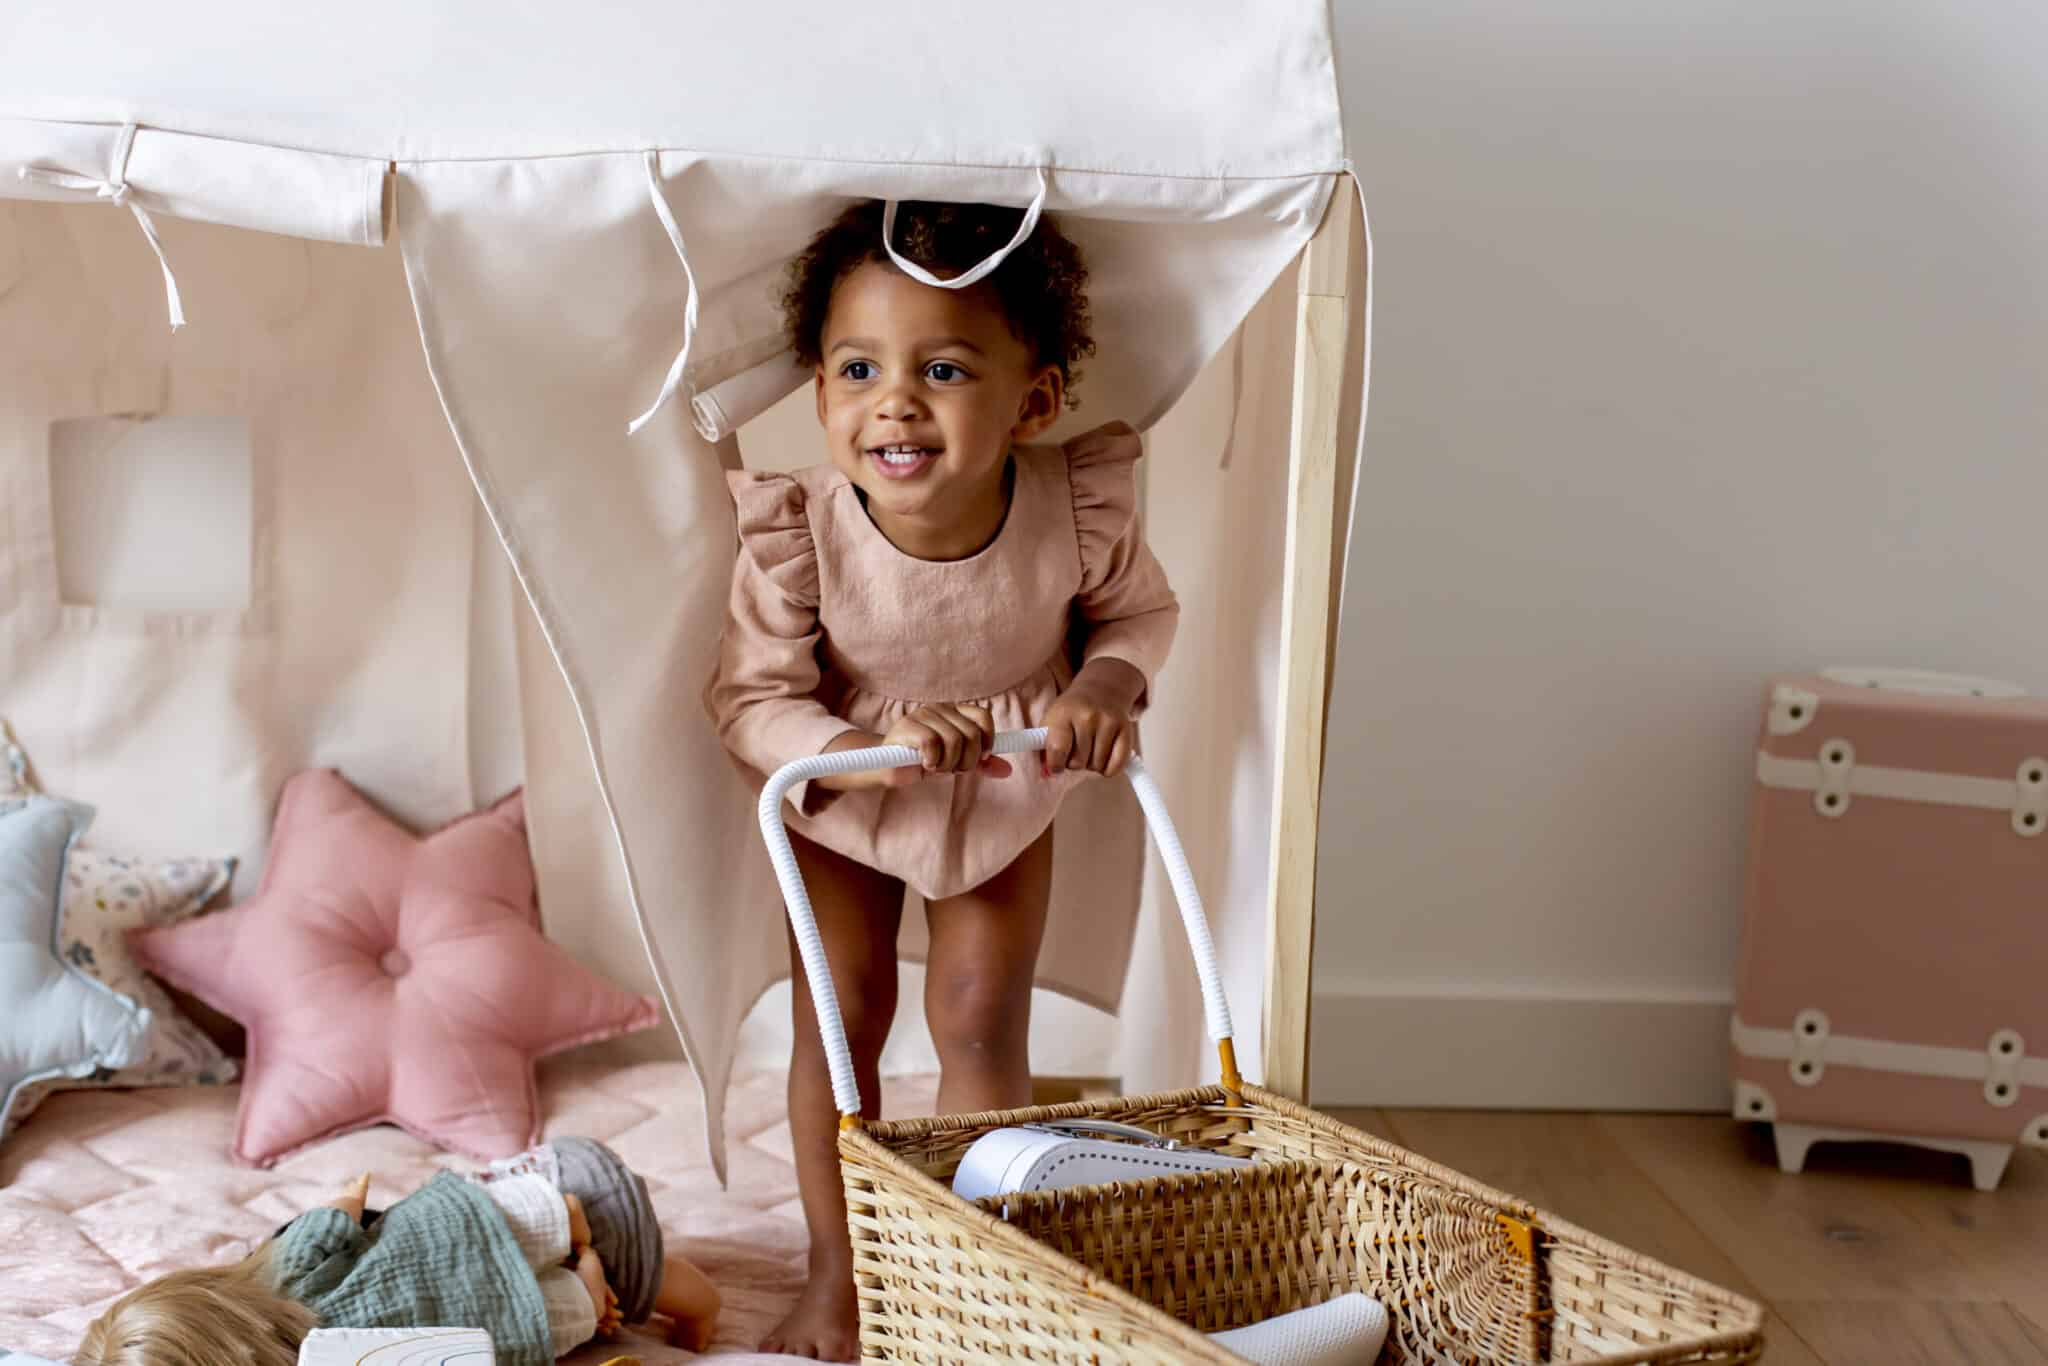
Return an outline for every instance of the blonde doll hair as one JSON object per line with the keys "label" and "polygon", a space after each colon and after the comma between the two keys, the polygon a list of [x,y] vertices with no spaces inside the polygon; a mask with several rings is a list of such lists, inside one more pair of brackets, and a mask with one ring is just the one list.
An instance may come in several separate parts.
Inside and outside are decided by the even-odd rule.
{"label": "blonde doll hair", "polygon": [[129,1292],[91,1325],[73,1359],[75,1366],[295,1366],[299,1344],[319,1320],[309,1308],[277,1291],[270,1264],[274,1245],[268,1241],[243,1260],[224,1266],[174,1272]]}

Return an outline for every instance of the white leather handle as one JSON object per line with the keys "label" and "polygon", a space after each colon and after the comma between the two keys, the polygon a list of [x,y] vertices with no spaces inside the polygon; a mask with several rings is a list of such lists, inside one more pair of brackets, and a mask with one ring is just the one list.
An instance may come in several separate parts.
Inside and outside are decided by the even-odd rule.
{"label": "white leather handle", "polygon": [[1094,1135],[1125,1139],[1143,1146],[1165,1150],[1177,1150],[1180,1146],[1177,1141],[1167,1139],[1155,1132],[1138,1126],[1109,1121],[1085,1119],[1039,1121],[1021,1127],[1069,1137],[1080,1135]]}
{"label": "white leather handle", "polygon": [[[857,1118],[861,1111],[861,1099],[828,961],[783,818],[783,803],[789,791],[799,783],[848,773],[918,765],[918,752],[907,746],[886,746],[811,757],[788,764],[771,776],[763,787],[758,808],[759,824],[783,895],[809,985],[831,1075],[835,1101],[843,1117]],[[1206,1022],[1212,1041],[1226,1046],[1233,1032],[1205,912],[1183,849],[1155,780],[1135,755],[1125,769],[1171,881],[1192,950],[1204,1000]],[[1002,756],[1044,750],[1047,732],[1043,728],[997,734],[991,752]]]}

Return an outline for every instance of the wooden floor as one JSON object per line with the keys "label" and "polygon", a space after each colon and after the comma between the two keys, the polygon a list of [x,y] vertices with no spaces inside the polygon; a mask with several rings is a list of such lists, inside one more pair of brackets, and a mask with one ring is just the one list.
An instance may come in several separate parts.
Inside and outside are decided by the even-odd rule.
{"label": "wooden floor", "polygon": [[2048,1362],[2048,1151],[2016,1151],[1999,1190],[1984,1194],[1971,1189],[1965,1159],[1886,1145],[1825,1145],[1814,1148],[1805,1174],[1785,1176],[1776,1169],[1768,1129],[1713,1116],[1354,1110],[1330,1113],[1634,1249],[1760,1301],[1767,1307],[1768,1361],[1778,1366],[2002,1366]]}

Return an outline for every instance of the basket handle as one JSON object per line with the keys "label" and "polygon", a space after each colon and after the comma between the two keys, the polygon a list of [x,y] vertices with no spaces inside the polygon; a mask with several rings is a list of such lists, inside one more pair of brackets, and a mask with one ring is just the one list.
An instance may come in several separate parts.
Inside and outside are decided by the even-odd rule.
{"label": "basket handle", "polygon": [[[906,746],[883,746],[815,756],[790,763],[775,772],[763,786],[758,805],[759,823],[784,899],[811,992],[843,1128],[858,1127],[862,1107],[859,1089],[829,966],[808,894],[787,832],[782,807],[788,792],[798,784],[822,777],[919,764],[918,751]],[[1157,784],[1138,756],[1130,757],[1126,771],[1169,875],[1193,954],[1203,996],[1207,1028],[1221,1055],[1223,1084],[1233,1097],[1239,1096],[1243,1084],[1235,1062],[1230,1018],[1206,915],[1184,851]],[[1047,730],[1042,728],[996,734],[990,752],[1002,756],[1046,749]]]}

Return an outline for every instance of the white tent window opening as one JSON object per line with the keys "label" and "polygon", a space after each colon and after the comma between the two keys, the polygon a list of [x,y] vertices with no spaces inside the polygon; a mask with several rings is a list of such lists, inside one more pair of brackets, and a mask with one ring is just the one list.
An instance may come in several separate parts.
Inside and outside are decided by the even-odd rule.
{"label": "white tent window opening", "polygon": [[[333,764],[404,821],[438,825],[522,780],[548,932],[596,968],[659,991],[703,1087],[721,1172],[723,1095],[748,1010],[788,969],[778,896],[742,789],[697,703],[722,622],[734,540],[726,468],[812,464],[818,449],[778,311],[787,261],[835,213],[857,199],[984,201],[1053,214],[1087,257],[1097,354],[1055,439],[1118,417],[1147,433],[1147,532],[1183,600],[1183,631],[1146,724],[1148,759],[1175,812],[1212,910],[1247,1074],[1298,1093],[1305,1073],[1309,930],[1322,721],[1364,395],[1366,253],[1339,118],[1328,16],[1320,0],[1210,0],[1168,7],[1047,2],[1001,16],[848,13],[668,3],[597,6],[518,20],[475,0],[402,8],[375,0],[313,33],[286,33],[240,6],[162,7],[108,0],[95,20],[120,43],[87,42],[38,6],[0,16],[10,73],[0,104],[0,504],[38,516],[0,515],[0,703],[63,783],[102,803],[97,835],[143,852],[217,848],[243,856],[242,891],[254,886],[278,787],[299,768]],[[1094,784],[1064,812],[1042,984],[1126,1020],[1110,1064],[1132,1090],[1215,1075],[1172,902],[1123,785]],[[50,519],[52,419],[215,425],[219,548],[109,529],[94,562],[122,571],[189,558],[110,675],[103,637],[124,623],[74,613]],[[861,100],[844,72],[928,72],[934,100]],[[144,478],[127,490],[190,530],[202,478],[158,494]],[[1090,914],[1105,871],[1144,892],[1134,924]]]}
{"label": "white tent window opening", "polygon": [[231,416],[139,418],[121,416],[59,419],[48,426],[51,531],[60,601],[77,612],[120,614],[131,619],[186,619],[196,623],[235,620],[251,607],[251,439],[247,421]]}

